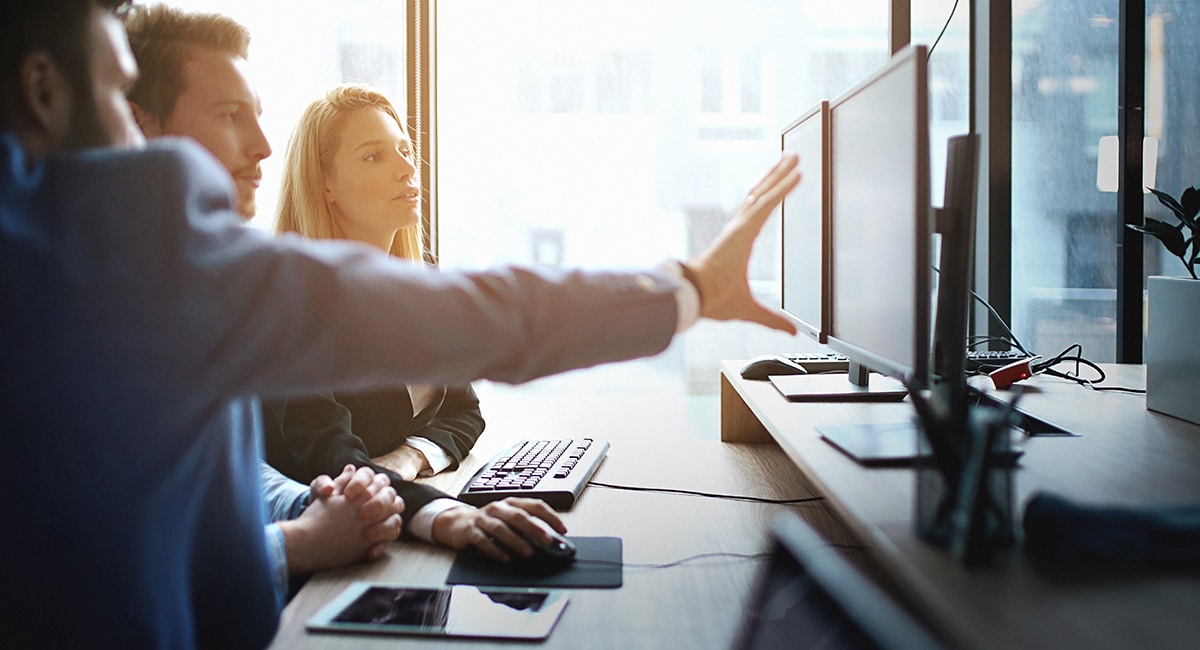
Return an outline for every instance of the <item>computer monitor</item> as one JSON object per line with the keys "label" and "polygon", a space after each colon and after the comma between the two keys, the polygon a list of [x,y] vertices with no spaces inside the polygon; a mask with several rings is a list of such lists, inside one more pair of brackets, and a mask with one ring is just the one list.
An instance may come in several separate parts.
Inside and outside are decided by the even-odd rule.
{"label": "computer monitor", "polygon": [[931,256],[930,152],[927,47],[918,45],[899,53],[877,73],[860,82],[830,103],[832,200],[831,283],[831,325],[828,335],[828,346],[850,358],[850,382],[867,388],[869,370],[894,378],[906,378],[913,386],[927,386],[930,360]]}
{"label": "computer monitor", "polygon": [[942,208],[936,211],[934,230],[941,236],[937,288],[937,298],[933,340],[933,387],[945,409],[955,420],[965,423],[967,405],[966,358],[970,328],[969,319],[974,271],[976,219],[980,138],[977,133],[950,137],[947,144],[944,197]]}
{"label": "computer monitor", "polygon": [[799,331],[820,343],[826,343],[830,317],[829,300],[830,269],[828,265],[830,240],[829,102],[822,101],[783,129],[781,135],[782,152],[792,152],[799,155],[804,181],[781,203],[782,240],[782,310],[793,320]]}
{"label": "computer monitor", "polygon": [[774,543],[770,557],[751,596],[734,647],[743,650],[819,647],[824,648],[935,649],[948,647],[907,611],[863,575],[796,514],[786,513],[777,516],[772,525]]}

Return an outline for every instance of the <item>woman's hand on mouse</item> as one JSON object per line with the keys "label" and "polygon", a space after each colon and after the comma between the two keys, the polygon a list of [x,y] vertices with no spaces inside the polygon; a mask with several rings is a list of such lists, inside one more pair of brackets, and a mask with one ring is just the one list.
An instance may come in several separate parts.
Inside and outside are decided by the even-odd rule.
{"label": "woman's hand on mouse", "polygon": [[553,509],[540,500],[513,497],[490,503],[480,508],[460,507],[443,512],[436,517],[433,524],[433,536],[435,541],[456,550],[474,548],[497,561],[509,561],[511,552],[527,557],[533,553],[533,548],[515,531],[520,530],[531,538],[548,544],[552,541],[545,529],[546,525],[561,534],[567,533],[566,527]]}

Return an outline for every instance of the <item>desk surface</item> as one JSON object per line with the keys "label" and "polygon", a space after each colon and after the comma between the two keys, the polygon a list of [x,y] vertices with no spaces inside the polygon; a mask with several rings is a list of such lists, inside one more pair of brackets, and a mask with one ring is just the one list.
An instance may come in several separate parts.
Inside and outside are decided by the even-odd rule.
{"label": "desk surface", "polygon": [[[913,530],[914,475],[910,469],[868,469],[854,462],[819,437],[815,427],[826,424],[899,421],[912,416],[911,404],[789,403],[767,382],[744,381],[738,375],[741,361],[728,361],[722,367],[722,439],[729,441],[775,440],[805,474],[903,592],[912,606],[923,611],[943,633],[963,647],[1191,647],[1200,636],[1200,575],[1174,575],[1142,570],[1074,572],[1036,569],[1017,548],[1007,551],[991,567],[967,570],[943,551],[919,541]],[[1022,408],[1082,436],[1029,439],[1015,479],[1014,497],[1021,506],[1034,491],[1050,490],[1082,502],[1113,504],[1200,503],[1200,427],[1144,409],[1144,395],[1094,391],[1065,380],[1041,377],[1028,382]],[[1144,389],[1144,367],[1109,364],[1107,385]]]}
{"label": "desk surface", "polygon": [[[571,590],[571,601],[550,638],[538,647],[661,647],[728,648],[737,635],[744,607],[766,559],[712,558],[658,570],[626,566],[621,589]],[[717,552],[760,554],[770,549],[768,526],[772,517],[787,508],[802,514],[811,525],[833,543],[852,543],[852,539],[819,502],[797,506],[768,505],[684,496],[620,491],[593,486],[586,489],[572,511],[563,514],[572,535],[623,537],[625,563],[664,564],[702,553]],[[812,497],[811,487],[784,453],[775,445],[724,444],[717,441],[677,440],[667,441],[616,439],[595,478],[608,483],[673,488],[777,498]],[[455,556],[450,550],[419,542],[403,541],[393,544],[383,559],[316,575],[286,608],[273,648],[343,648],[395,644],[396,637],[305,633],[304,622],[353,580],[442,585]],[[430,479],[450,493],[506,441],[489,430],[458,471]],[[447,648],[463,641],[407,638],[405,643]],[[513,644],[471,642],[471,648]]]}

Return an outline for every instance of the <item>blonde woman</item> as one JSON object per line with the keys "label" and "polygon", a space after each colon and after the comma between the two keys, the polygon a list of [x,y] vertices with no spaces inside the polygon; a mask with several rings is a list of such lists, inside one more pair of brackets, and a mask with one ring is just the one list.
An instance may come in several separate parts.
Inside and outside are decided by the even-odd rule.
{"label": "blonde woman", "polygon": [[[509,539],[506,522],[529,531],[529,513],[538,516],[560,532],[565,530],[556,516],[542,502],[518,498],[476,510],[427,486],[411,483],[414,478],[457,467],[484,429],[478,400],[471,386],[419,386],[355,394],[329,392],[309,398],[268,401],[263,406],[267,461],[301,482],[352,464],[387,473],[405,503],[404,528],[413,535],[459,548],[474,544],[500,560],[505,557],[488,537]],[[399,114],[385,96],[368,87],[354,84],[336,87],[306,109],[288,144],[276,229],[312,238],[354,240],[420,264],[425,261],[420,208],[420,193],[411,143]],[[516,543],[511,546],[523,555],[527,545]]]}

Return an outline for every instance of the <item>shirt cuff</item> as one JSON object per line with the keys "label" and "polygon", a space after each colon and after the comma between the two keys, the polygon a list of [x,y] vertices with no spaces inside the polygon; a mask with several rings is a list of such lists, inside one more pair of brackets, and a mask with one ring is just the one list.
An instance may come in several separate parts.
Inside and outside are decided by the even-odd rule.
{"label": "shirt cuff", "polygon": [[288,591],[288,574],[285,543],[283,531],[278,524],[271,524],[266,527],[265,536],[268,556],[270,561],[274,593],[276,598],[278,611],[282,611],[286,604]]}
{"label": "shirt cuff", "polygon": [[413,436],[406,439],[404,444],[413,448],[422,453],[430,464],[430,469],[422,471],[418,476],[432,476],[450,467],[453,461],[443,448],[428,439],[417,436]]}
{"label": "shirt cuff", "polygon": [[427,542],[435,543],[433,536],[433,526],[435,518],[444,512],[461,507],[473,508],[473,506],[451,498],[439,498],[431,501],[415,513],[409,523],[408,532],[415,537]]}
{"label": "shirt cuff", "polygon": [[699,318],[700,302],[698,288],[685,278],[679,262],[672,260],[668,260],[658,264],[657,269],[677,281],[680,287],[675,291],[675,297],[677,309],[677,319],[675,333],[679,334],[691,327]]}
{"label": "shirt cuff", "polygon": [[290,479],[268,464],[260,461],[260,473],[262,481],[262,489],[268,521],[275,522],[293,519],[297,518],[307,506],[310,493],[309,486]]}

